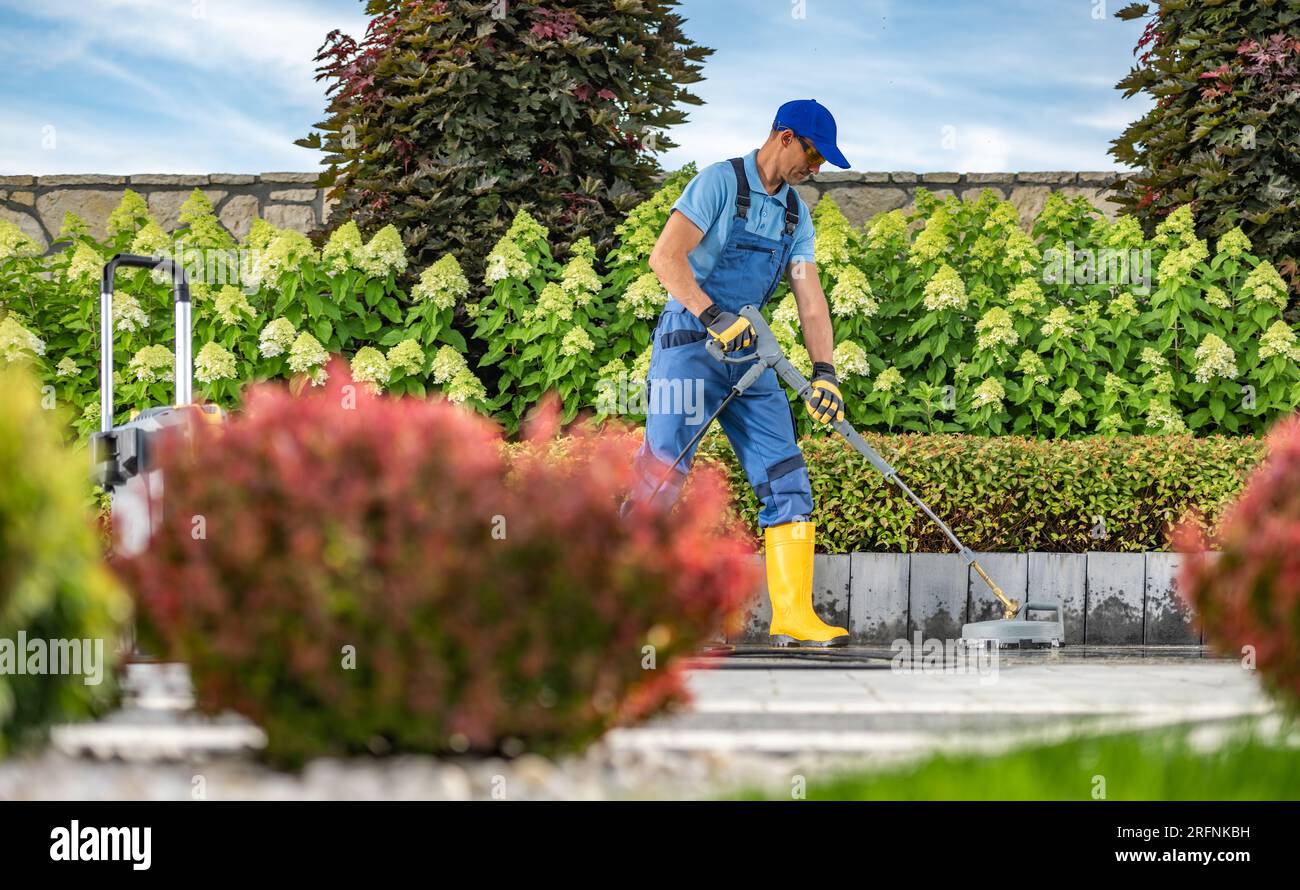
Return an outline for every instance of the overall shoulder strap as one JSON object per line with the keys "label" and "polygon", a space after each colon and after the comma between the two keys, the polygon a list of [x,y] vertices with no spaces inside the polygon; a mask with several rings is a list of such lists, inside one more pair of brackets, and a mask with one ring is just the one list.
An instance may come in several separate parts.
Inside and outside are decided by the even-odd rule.
{"label": "overall shoulder strap", "polygon": [[736,178],[737,186],[736,209],[737,215],[743,219],[747,219],[747,215],[750,204],[750,191],[744,166],[744,161],[740,158],[733,158],[729,160]]}
{"label": "overall shoulder strap", "polygon": [[789,186],[788,190],[785,213],[785,235],[793,235],[797,227],[799,220],[799,207],[800,201],[794,186]]}

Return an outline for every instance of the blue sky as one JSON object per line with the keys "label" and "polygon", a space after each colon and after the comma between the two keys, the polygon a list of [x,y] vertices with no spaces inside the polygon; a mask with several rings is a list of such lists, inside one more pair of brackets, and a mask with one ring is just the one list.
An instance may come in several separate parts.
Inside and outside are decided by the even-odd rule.
{"label": "blue sky", "polygon": [[[661,157],[667,168],[733,156],[758,145],[777,105],[789,98],[816,97],[837,115],[841,147],[855,170],[986,171],[1117,168],[1107,153],[1109,142],[1150,106],[1142,96],[1127,100],[1112,86],[1128,72],[1142,24],[1112,18],[1122,0],[686,0],[681,6],[691,38],[718,51],[705,63],[705,80],[692,88],[706,104],[688,108],[691,119],[671,132],[680,146]],[[324,86],[314,80],[312,56],[328,31],[337,27],[359,37],[366,19],[357,0],[0,0],[0,174],[252,172],[317,169],[321,155],[292,145],[324,114]]]}

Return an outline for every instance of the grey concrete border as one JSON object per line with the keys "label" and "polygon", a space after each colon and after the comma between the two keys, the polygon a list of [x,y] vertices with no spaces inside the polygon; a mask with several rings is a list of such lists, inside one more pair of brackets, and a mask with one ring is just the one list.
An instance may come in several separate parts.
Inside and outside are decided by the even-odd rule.
{"label": "grey concrete border", "polygon": [[[1174,591],[1180,555],[1171,553],[1076,553],[977,553],[981,565],[1008,595],[1023,602],[1030,600],[1061,603],[1068,645],[1184,645],[1202,642],[1191,612]],[[959,635],[962,622],[1000,617],[1000,606],[983,581],[955,553],[859,553],[817,556],[814,572],[814,605],[824,620],[847,627],[854,645],[886,645],[919,632],[928,638],[950,639]],[[756,591],[746,611],[744,628],[732,641],[765,642],[770,611],[764,588]]]}

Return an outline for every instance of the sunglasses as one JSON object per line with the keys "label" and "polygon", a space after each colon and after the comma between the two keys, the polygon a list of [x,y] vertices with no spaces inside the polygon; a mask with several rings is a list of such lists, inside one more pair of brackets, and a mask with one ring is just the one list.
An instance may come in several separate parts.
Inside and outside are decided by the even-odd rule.
{"label": "sunglasses", "polygon": [[792,133],[799,142],[805,153],[806,160],[809,166],[814,167],[827,163],[825,159],[811,142],[791,130]]}

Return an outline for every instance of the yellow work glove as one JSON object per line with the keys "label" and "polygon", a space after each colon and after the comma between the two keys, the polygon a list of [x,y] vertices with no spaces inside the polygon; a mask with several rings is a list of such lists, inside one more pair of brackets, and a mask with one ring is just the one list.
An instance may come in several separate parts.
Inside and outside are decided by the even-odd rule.
{"label": "yellow work glove", "polygon": [[812,417],[822,423],[841,421],[845,419],[844,402],[833,366],[824,362],[816,362],[814,366],[814,374],[811,380],[812,392],[805,400],[807,410]]}
{"label": "yellow work glove", "polygon": [[730,352],[746,348],[756,341],[756,333],[752,324],[746,319],[734,313],[721,310],[715,304],[711,304],[697,316],[708,332],[719,344],[724,352]]}

